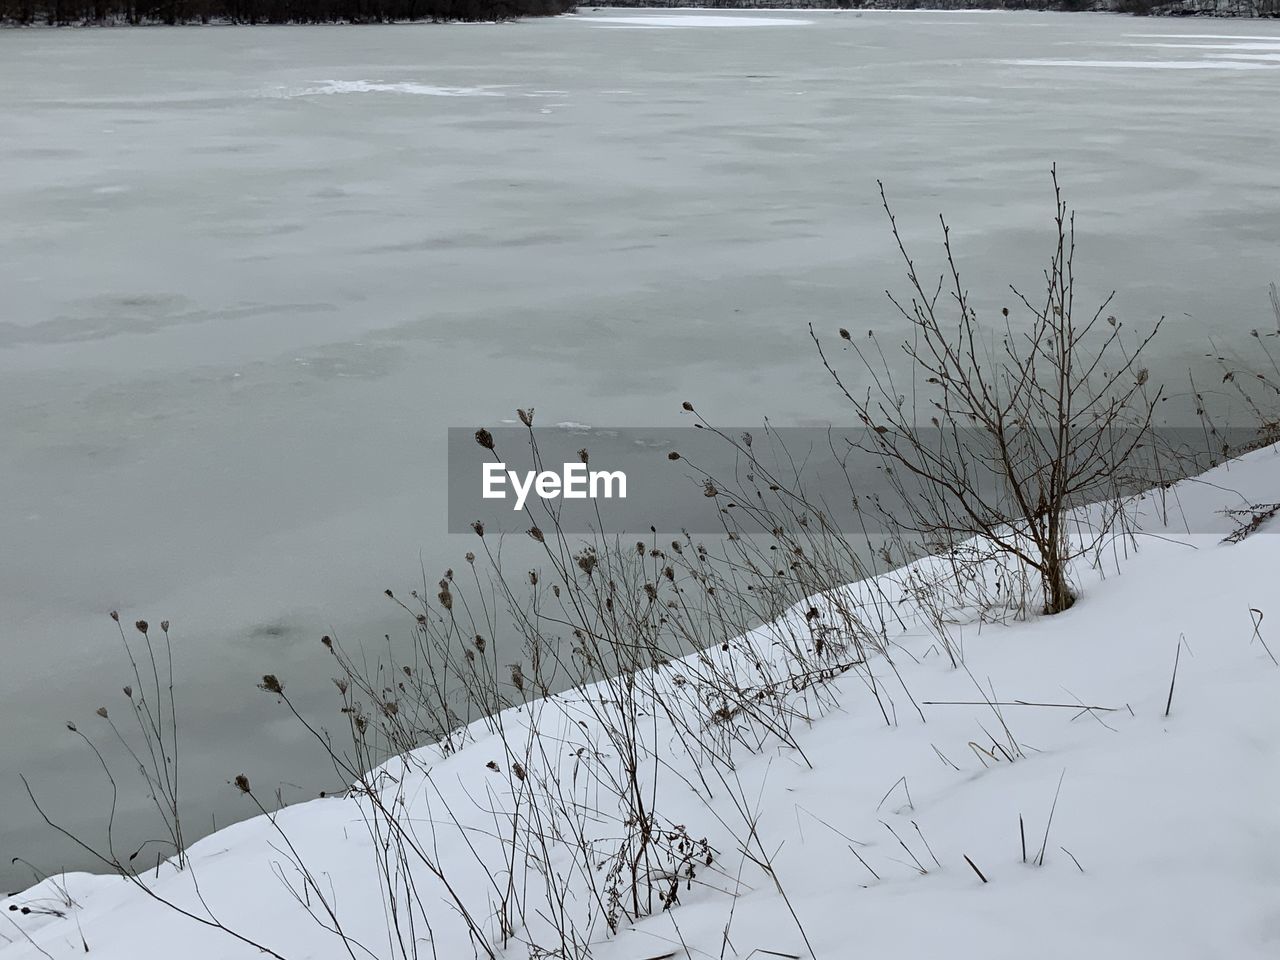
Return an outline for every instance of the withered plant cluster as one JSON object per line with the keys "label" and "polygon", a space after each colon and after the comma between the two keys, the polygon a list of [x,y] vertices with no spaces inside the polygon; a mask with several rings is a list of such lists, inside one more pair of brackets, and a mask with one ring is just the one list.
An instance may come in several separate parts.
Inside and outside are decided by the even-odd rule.
{"label": "withered plant cluster", "polygon": [[[860,422],[859,440],[830,438],[835,458],[863,457],[887,478],[888,498],[867,497],[849,470],[847,497],[862,525],[836,524],[824,493],[814,495],[776,430],[730,435],[685,403],[686,412],[734,451],[737,470],[719,476],[675,449],[667,456],[694,477],[721,520],[717,535],[611,535],[602,515],[593,535],[568,532],[553,502],[533,501],[520,564],[505,559],[502,539],[474,524],[475,544],[459,566],[407,593],[385,592],[405,615],[413,642],[374,650],[323,637],[333,668],[337,712],[327,721],[304,714],[279,676],[266,673],[259,684],[308,733],[331,765],[366,835],[385,917],[383,942],[359,940],[332,883],[274,808],[241,773],[230,781],[272,824],[278,880],[350,960],[435,958],[441,926],[461,924],[475,957],[589,958],[600,940],[695,897],[737,897],[761,881],[781,896],[807,946],[802,916],[777,870],[758,802],[761,784],[742,777],[743,759],[768,753],[807,766],[802,731],[851,696],[862,696],[887,727],[924,712],[899,674],[897,637],[910,629],[932,633],[930,652],[964,671],[964,624],[1063,612],[1075,601],[1080,565],[1098,567],[1135,540],[1131,493],[1164,487],[1204,463],[1158,438],[1153,423],[1161,394],[1141,360],[1159,325],[1130,343],[1104,303],[1081,318],[1075,303],[1074,226],[1055,180],[1054,246],[1039,296],[1013,294],[1019,309],[987,327],[965,288],[943,223],[947,269],[936,285],[924,281],[885,208],[907,270],[909,297],[891,299],[905,325],[906,381],[875,339],[840,334],[857,359],[857,374],[842,373],[815,334],[821,360]],[[177,867],[189,869],[179,811],[177,725],[167,624],[162,648],[141,620],[142,657],[120,631],[134,674],[127,695],[134,726],[125,734],[105,708],[97,711],[137,763]],[[72,836],[97,862],[198,922],[282,958],[288,944],[262,945],[224,923],[200,896],[201,910],[166,901],[148,884],[138,853],[118,855],[112,835],[114,798],[105,851]],[[969,745],[984,763],[1017,762],[1024,754],[994,694],[973,682],[994,720]],[[1268,433],[1280,369],[1247,378],[1224,358],[1225,375]],[[484,790],[463,787],[455,765],[484,757]],[[534,466],[542,468],[532,409],[518,411]],[[495,459],[511,460],[488,431],[475,438]],[[116,775],[86,736],[113,788]],[[1205,446],[1221,446],[1207,426]]]}

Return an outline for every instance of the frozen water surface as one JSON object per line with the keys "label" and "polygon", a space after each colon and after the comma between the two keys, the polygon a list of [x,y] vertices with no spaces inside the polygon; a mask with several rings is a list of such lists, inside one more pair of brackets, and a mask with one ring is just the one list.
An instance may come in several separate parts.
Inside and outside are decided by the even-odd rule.
{"label": "frozen water surface", "polygon": [[711,15],[695,13],[682,13],[673,15],[649,14],[638,16],[621,15],[601,16],[576,15],[574,20],[596,26],[614,27],[686,29],[703,27],[730,28],[797,26],[811,25],[814,21],[797,17],[780,18],[746,13],[723,15]]}
{"label": "frozen water surface", "polygon": [[380,592],[433,580],[470,545],[443,536],[445,427],[496,423],[533,404],[542,423],[676,424],[685,398],[720,423],[846,420],[808,344],[806,328],[894,331],[882,291],[901,282],[875,189],[882,177],[921,261],[933,263],[937,213],[946,211],[972,288],[998,308],[1007,282],[1034,283],[1048,236],[1049,167],[1055,160],[1080,217],[1080,268],[1093,296],[1120,289],[1113,311],[1135,325],[1170,316],[1152,375],[1178,379],[1207,352],[1206,335],[1228,339],[1266,322],[1266,284],[1276,278],[1280,196],[1271,114],[1280,86],[1274,26],[1235,24],[1220,37],[1200,22],[1143,23],[1109,15],[602,13],[509,25],[0,31],[0,492],[0,688],[6,726],[0,745],[0,856],[75,865],[69,851],[36,834],[16,774],[25,771],[73,826],[106,807],[107,795],[62,723],[123,702],[123,676],[106,611],[173,621],[181,661],[191,830],[249,813],[224,782],[241,771],[257,782],[329,787],[319,761],[253,682],[270,669],[312,708],[329,706],[321,633],[368,640],[408,633]]}

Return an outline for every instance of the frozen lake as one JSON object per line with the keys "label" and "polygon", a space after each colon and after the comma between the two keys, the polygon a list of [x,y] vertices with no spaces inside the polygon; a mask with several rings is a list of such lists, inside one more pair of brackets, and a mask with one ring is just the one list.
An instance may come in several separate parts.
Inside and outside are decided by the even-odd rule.
{"label": "frozen lake", "polygon": [[455,563],[468,544],[444,537],[443,462],[447,426],[494,424],[533,404],[542,423],[675,424],[684,398],[721,423],[847,421],[807,342],[806,327],[892,330],[882,290],[901,279],[876,193],[882,177],[922,261],[946,212],[973,290],[1035,280],[1047,239],[1052,162],[1079,212],[1080,270],[1096,295],[1119,289],[1113,312],[1136,325],[1169,315],[1152,374],[1176,378],[1205,354],[1207,333],[1235,340],[1267,320],[1266,283],[1280,278],[1280,191],[1274,111],[1280,89],[1280,28],[1264,22],[1160,21],[1089,15],[586,12],[579,16],[509,25],[0,31],[0,655],[0,880],[18,886],[17,855],[49,868],[78,861],[39,834],[16,775],[25,772],[73,826],[104,810],[108,795],[64,721],[91,729],[95,706],[122,704],[124,675],[107,611],[173,622],[182,673],[190,830],[250,813],[225,781],[243,771],[255,782],[322,786],[320,761],[253,682],[273,670],[307,703],[330,704],[321,633],[372,640],[407,628],[381,595]]}

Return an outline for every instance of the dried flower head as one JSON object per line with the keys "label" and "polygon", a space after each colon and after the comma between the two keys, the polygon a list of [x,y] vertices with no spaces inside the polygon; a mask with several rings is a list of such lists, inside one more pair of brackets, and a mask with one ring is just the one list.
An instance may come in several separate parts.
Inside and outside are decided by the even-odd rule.
{"label": "dried flower head", "polygon": [[258,688],[274,694],[283,694],[283,685],[274,674],[265,674]]}
{"label": "dried flower head", "polygon": [[242,774],[237,774],[233,781],[235,787],[244,794],[251,794],[251,789],[250,782],[246,775]]}
{"label": "dried flower head", "polygon": [[491,451],[495,449],[495,443],[492,434],[486,428],[480,428],[474,433],[475,440],[480,447]]}

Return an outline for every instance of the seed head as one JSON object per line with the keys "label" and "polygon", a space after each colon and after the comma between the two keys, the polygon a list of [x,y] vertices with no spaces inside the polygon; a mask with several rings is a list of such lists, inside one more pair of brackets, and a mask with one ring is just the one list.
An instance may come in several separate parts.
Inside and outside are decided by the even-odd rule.
{"label": "seed head", "polygon": [[283,693],[283,685],[274,674],[265,674],[258,688],[277,695]]}

